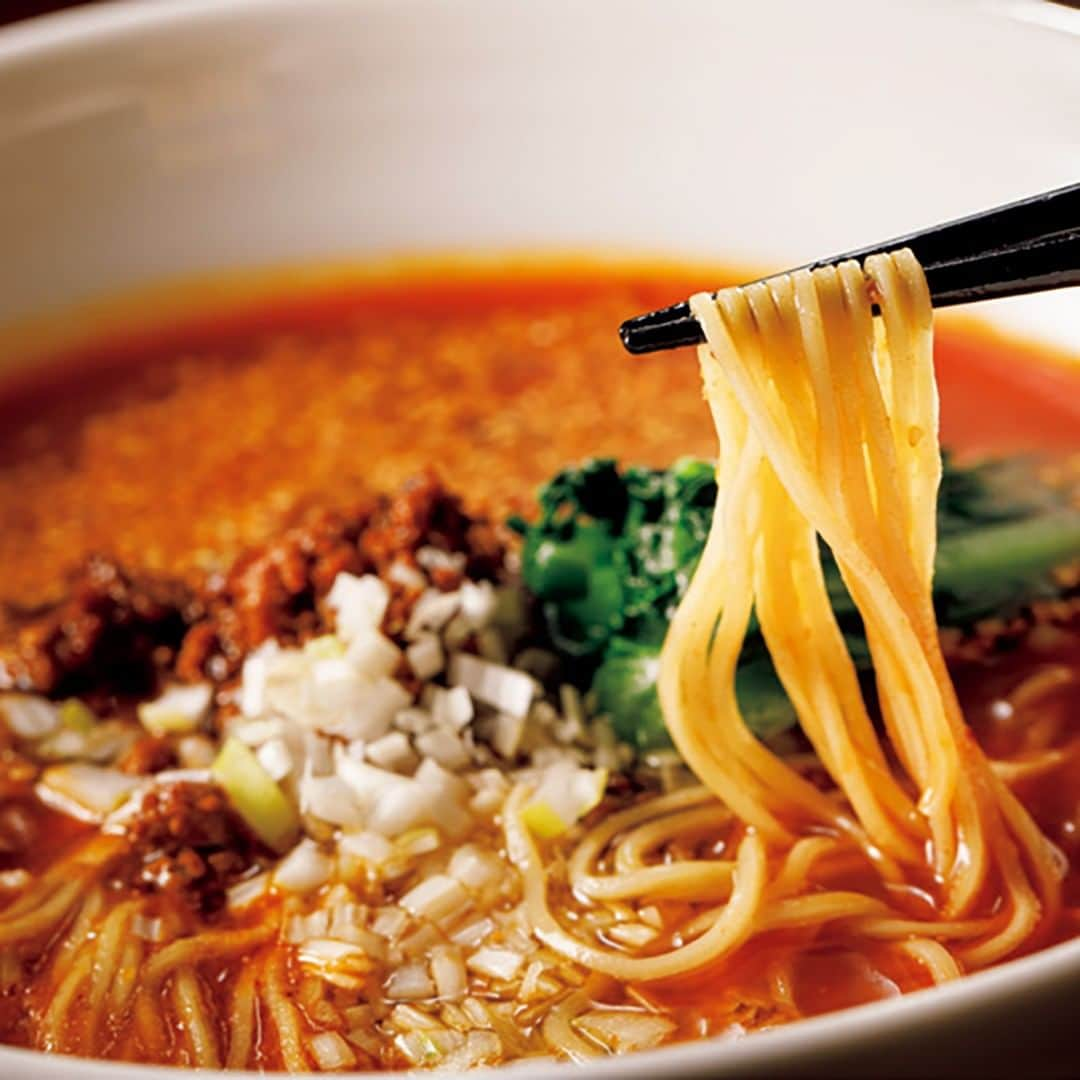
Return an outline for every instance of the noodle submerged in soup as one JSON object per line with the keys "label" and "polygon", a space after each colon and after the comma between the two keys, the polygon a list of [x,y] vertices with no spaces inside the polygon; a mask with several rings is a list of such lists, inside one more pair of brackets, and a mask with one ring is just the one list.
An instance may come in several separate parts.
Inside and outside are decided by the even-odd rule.
{"label": "noodle submerged in soup", "polygon": [[[100,373],[84,393],[13,389],[0,467],[0,497],[17,574],[2,628],[0,815],[0,1039],[56,1052],[191,1065],[299,1069],[466,1067],[543,1054],[583,1059],[712,1034],[737,1034],[916,989],[1075,934],[1080,628],[1070,567],[1079,552],[1071,461],[1059,452],[1041,469],[1047,493],[1006,501],[984,470],[948,464],[940,499],[927,307],[918,268],[899,255],[869,268],[885,318],[876,340],[861,268],[721,296],[701,359],[721,441],[720,471],[674,459],[710,444],[697,385],[672,357],[629,369],[610,330],[625,313],[671,295],[671,279],[566,275],[438,288],[373,286],[313,320],[314,305],[278,328],[233,327],[227,351],[189,340],[121,390]],[[565,464],[597,452],[661,466],[620,471],[605,461],[559,474],[534,509],[527,489]],[[1072,429],[1051,403],[1031,401],[1032,426],[1060,451]],[[789,302],[797,289],[824,310],[825,340],[810,341]],[[940,349],[949,437],[949,383],[962,378],[963,336]],[[830,422],[828,385],[852,387]],[[73,552],[108,551],[61,577]],[[62,493],[74,516],[42,526]],[[391,497],[371,494],[434,464]],[[55,452],[39,454],[42,429],[58,434]],[[658,721],[657,677],[674,748]],[[1009,391],[1023,435],[1023,392]]]}

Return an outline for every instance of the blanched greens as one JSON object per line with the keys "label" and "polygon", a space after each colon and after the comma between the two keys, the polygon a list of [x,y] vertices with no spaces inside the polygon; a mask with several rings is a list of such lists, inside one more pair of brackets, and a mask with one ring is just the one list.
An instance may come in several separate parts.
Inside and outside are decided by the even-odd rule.
{"label": "blanched greens", "polygon": [[[659,652],[670,618],[693,573],[708,532],[716,491],[711,464],[687,459],[666,470],[618,466],[610,459],[597,459],[559,473],[540,490],[538,519],[511,521],[524,537],[523,568],[525,583],[539,601],[551,646],[562,656],[572,680],[595,691],[601,710],[610,714],[620,736],[644,750],[668,744],[655,692]],[[1062,494],[1038,485],[1026,462],[993,462],[963,469],[947,460],[938,506],[939,541],[934,588],[935,604],[941,624],[964,627],[993,614],[1005,615],[1055,592],[1052,570],[1080,557],[1080,515]],[[736,690],[747,721],[763,738],[794,725],[795,715],[774,672],[762,638],[752,620],[737,674]],[[859,617],[827,549],[822,548],[826,577],[834,610],[860,671],[869,673],[869,655]]]}

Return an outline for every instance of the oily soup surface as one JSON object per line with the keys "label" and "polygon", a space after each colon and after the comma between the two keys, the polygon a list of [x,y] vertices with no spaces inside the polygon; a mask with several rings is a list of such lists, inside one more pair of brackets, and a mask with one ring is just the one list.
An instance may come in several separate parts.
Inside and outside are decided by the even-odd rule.
{"label": "oily soup surface", "polygon": [[[703,274],[605,272],[568,268],[466,280],[401,282],[271,303],[196,328],[171,329],[141,343],[106,343],[0,387],[0,560],[6,570],[0,600],[30,605],[56,594],[64,572],[90,553],[110,553],[129,566],[168,571],[225,564],[244,546],[263,541],[304,504],[341,504],[362,490],[388,491],[430,465],[473,503],[499,510],[528,507],[536,485],[567,464],[594,455],[664,467],[682,455],[712,456],[714,443],[691,349],[633,359],[624,354],[615,332],[621,319],[701,287]],[[1075,447],[1080,375],[1061,371],[1025,372],[1014,347],[947,327],[938,329],[937,361],[944,402],[944,442],[960,450]],[[712,274],[716,283],[741,279],[731,271]]]}

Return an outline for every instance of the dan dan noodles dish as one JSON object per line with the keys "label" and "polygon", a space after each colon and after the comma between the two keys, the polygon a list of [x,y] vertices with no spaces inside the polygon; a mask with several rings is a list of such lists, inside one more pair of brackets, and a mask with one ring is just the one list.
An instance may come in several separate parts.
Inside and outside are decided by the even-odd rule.
{"label": "dan dan noodles dish", "polygon": [[[357,301],[271,329],[248,321],[230,344],[174,343],[144,382],[8,397],[12,423],[0,451],[0,496],[13,584],[0,628],[0,1039],[45,1051],[206,1067],[318,1070],[475,1067],[544,1054],[578,1061],[700,1037],[735,1038],[801,1018],[942,983],[1076,934],[1080,848],[1080,517],[1068,422],[1046,401],[1034,420],[1050,453],[998,459],[941,456],[929,294],[918,262],[904,250],[691,299],[707,339],[698,356],[718,453],[707,462],[698,388],[685,360],[625,361],[610,328],[639,302],[627,280],[473,282],[425,314],[442,287],[373,286]],[[960,450],[986,446],[992,417],[1033,407],[986,377],[975,412],[954,424]],[[957,359],[993,347],[961,336],[942,346],[943,386],[974,386]],[[50,529],[45,511],[62,499],[74,516]],[[394,470],[429,466],[390,495]],[[548,472],[536,503],[521,489]],[[42,454],[42,432],[55,433],[61,449]]]}

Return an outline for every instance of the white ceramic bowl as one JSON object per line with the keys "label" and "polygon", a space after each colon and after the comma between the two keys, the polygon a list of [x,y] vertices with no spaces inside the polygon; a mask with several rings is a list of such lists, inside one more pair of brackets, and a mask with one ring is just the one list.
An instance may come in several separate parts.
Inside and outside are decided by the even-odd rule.
{"label": "white ceramic bowl", "polygon": [[[519,0],[238,0],[98,5],[0,32],[0,328],[8,365],[31,355],[23,329],[37,319],[151,282],[230,270],[433,251],[571,250],[708,257],[785,266],[1078,178],[1080,171],[1080,12],[1034,0],[889,4],[867,0],[725,4],[708,0]],[[1080,941],[935,990],[798,1024],[736,1043],[704,1042],[587,1067],[588,1077],[996,1074],[1052,1069],[1076,1074],[1066,1042],[1080,995]],[[1080,347],[1076,296],[997,304],[989,316]],[[77,1062],[2,1049],[0,1076],[41,1078],[173,1076],[164,1070]],[[572,1067],[530,1062],[513,1068],[518,1077],[566,1076]]]}

